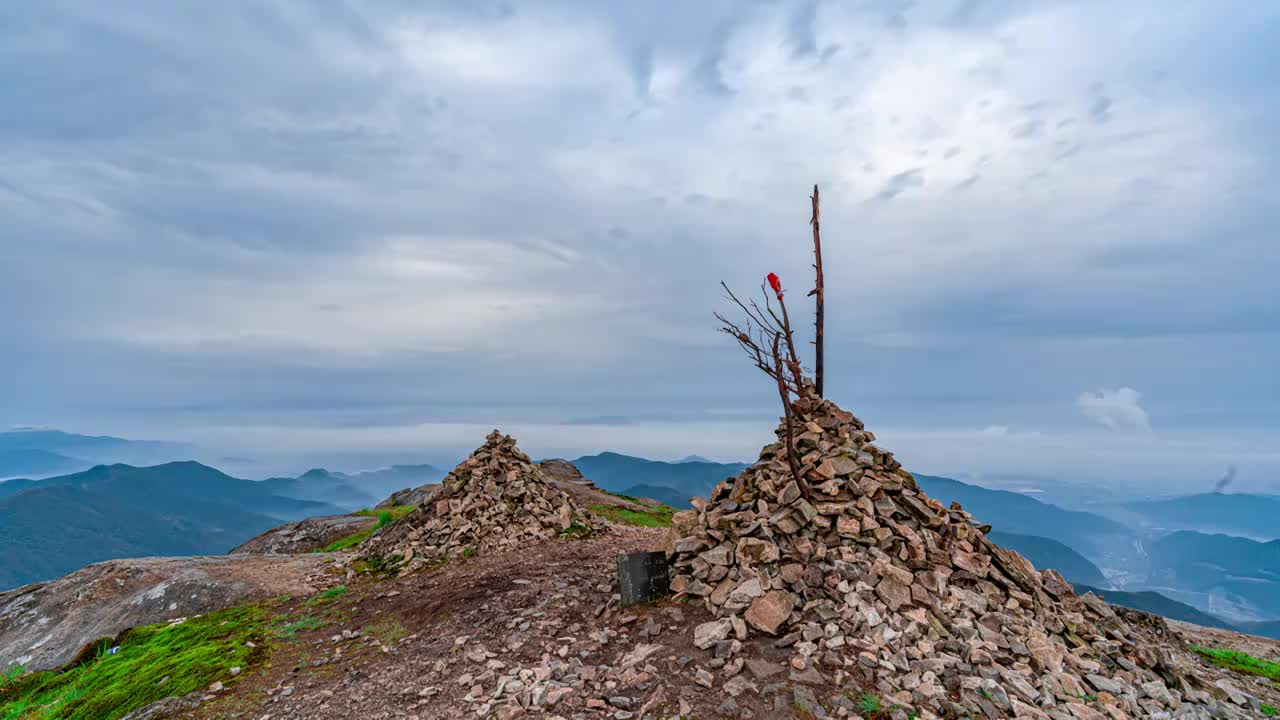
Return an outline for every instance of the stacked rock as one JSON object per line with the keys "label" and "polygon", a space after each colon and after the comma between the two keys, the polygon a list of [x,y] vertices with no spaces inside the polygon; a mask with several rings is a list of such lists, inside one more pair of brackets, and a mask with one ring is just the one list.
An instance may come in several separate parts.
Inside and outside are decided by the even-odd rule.
{"label": "stacked rock", "polygon": [[584,537],[600,533],[607,524],[577,504],[571,496],[551,484],[529,457],[519,450],[514,439],[494,429],[480,448],[443,478],[440,488],[430,500],[398,521],[377,531],[360,546],[362,557],[386,565],[403,566],[402,573],[459,555],[516,548],[530,542],[561,536]]}
{"label": "stacked rock", "polygon": [[757,463],[714,489],[710,500],[695,500],[695,509],[676,514],[667,547],[673,571],[672,589],[682,596],[701,599],[718,619],[694,629],[694,643],[723,657],[737,653],[752,632],[778,636],[775,645],[792,649],[792,681],[815,684],[859,685],[925,717],[1105,718],[1243,716],[1243,710],[1221,703],[1162,619],[1133,620],[1136,613],[1119,613],[1094,595],[1078,596],[1055,570],[1037,571],[1024,557],[992,544],[983,526],[954,502],[949,508],[924,494],[891,454],[872,445],[874,438],[855,417],[826,400],[806,398],[794,403],[796,446],[809,498],[793,478],[781,440],[764,448]]}

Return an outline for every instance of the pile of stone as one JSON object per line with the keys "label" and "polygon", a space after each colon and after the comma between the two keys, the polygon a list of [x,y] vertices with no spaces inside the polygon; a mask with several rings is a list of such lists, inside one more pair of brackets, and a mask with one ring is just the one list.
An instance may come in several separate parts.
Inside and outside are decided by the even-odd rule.
{"label": "pile of stone", "polygon": [[1100,718],[1246,716],[1246,707],[1236,707],[1201,676],[1196,663],[1160,619],[1115,610],[1093,594],[1078,596],[1055,570],[1037,571],[1024,557],[994,545],[984,534],[988,530],[954,502],[949,508],[924,494],[891,454],[876,447],[861,422],[829,401],[806,398],[795,402],[797,450],[810,497],[805,498],[787,463],[782,426],[778,442],[765,447],[758,462],[674,519],[668,552],[673,569],[672,589],[681,596],[702,600],[717,619],[694,628],[694,644],[728,659],[727,668],[740,667],[743,643],[754,634],[766,633],[777,647],[789,648],[793,683],[860,687],[920,717]]}
{"label": "pile of stone", "polygon": [[362,558],[384,565],[401,566],[404,573],[463,554],[514,549],[531,542],[562,536],[583,537],[599,533],[606,526],[601,520],[580,506],[570,495],[552,485],[527,455],[520,451],[512,437],[494,430],[479,449],[442,479],[440,489],[426,502],[397,522],[378,530],[360,546]]}

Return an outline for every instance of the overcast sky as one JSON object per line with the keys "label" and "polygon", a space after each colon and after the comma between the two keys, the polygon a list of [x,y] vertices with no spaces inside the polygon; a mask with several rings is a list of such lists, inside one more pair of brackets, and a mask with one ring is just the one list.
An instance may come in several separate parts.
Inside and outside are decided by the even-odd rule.
{"label": "overcast sky", "polygon": [[47,425],[86,432],[193,441],[227,454],[298,464],[456,458],[496,425],[516,432],[532,455],[618,450],[659,457],[753,458],[779,413],[771,387],[714,328],[721,280],[750,292],[770,270],[782,275],[795,314],[806,318],[811,277],[807,194],[822,185],[828,296],[828,395],[861,416],[910,468],[934,473],[1018,473],[1211,486],[1229,462],[1239,466],[1238,485],[1280,491],[1280,248],[1280,72],[1280,4],[1268,2],[764,2],[630,3],[566,2],[366,3],[362,2],[96,3],[46,1],[0,4],[0,426]]}

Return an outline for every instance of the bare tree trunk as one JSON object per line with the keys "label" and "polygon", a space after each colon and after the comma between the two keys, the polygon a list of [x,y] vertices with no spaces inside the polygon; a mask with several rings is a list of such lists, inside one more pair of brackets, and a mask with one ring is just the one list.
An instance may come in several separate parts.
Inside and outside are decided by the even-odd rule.
{"label": "bare tree trunk", "polygon": [[806,393],[803,377],[803,371],[795,347],[788,314],[783,297],[780,293],[778,299],[782,314],[782,328],[788,355],[788,366],[794,379],[797,395],[803,397]]}
{"label": "bare tree trunk", "polygon": [[782,358],[779,348],[780,335],[774,334],[772,352],[778,379],[778,389],[784,409],[785,442],[787,459],[793,478],[805,500],[810,500],[810,492],[807,484],[802,477],[794,443],[793,420],[790,400],[786,382],[781,378],[785,377],[782,365]]}
{"label": "bare tree trunk", "polygon": [[811,226],[812,224],[816,276],[815,287],[810,294],[815,296],[815,386],[816,394],[820,399],[824,395],[824,283],[820,236],[820,204],[819,189],[816,183],[811,197],[812,209]]}

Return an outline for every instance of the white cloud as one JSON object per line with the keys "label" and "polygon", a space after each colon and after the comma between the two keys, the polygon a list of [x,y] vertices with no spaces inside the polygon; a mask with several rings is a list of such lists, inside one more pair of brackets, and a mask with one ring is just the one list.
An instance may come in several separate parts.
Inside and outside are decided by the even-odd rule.
{"label": "white cloud", "polygon": [[1141,393],[1127,386],[1116,389],[1105,389],[1094,392],[1083,392],[1076,400],[1076,407],[1086,416],[1112,429],[1127,429],[1150,430],[1150,422],[1148,412],[1140,405]]}

